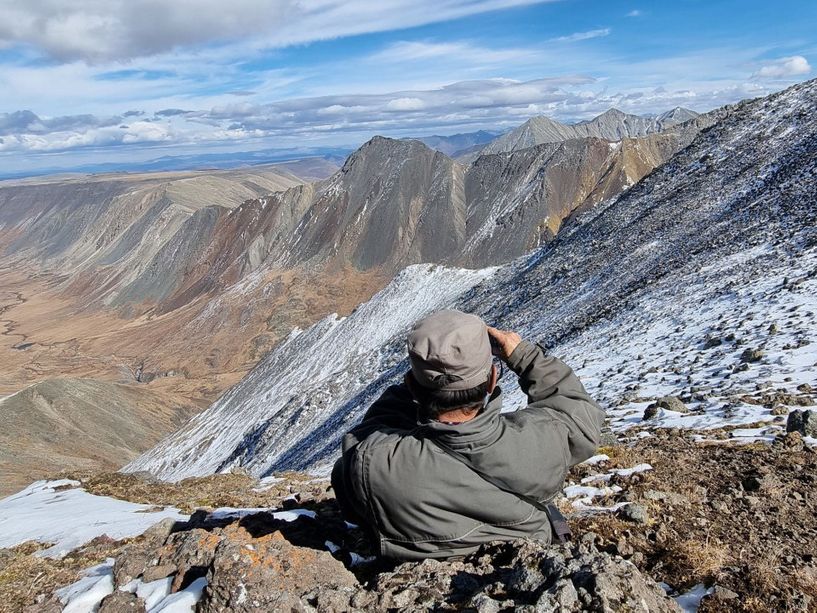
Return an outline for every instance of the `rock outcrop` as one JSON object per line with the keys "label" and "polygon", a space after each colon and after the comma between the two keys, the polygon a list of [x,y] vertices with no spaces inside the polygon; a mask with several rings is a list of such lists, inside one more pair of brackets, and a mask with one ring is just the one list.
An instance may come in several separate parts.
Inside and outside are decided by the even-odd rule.
{"label": "rock outcrop", "polygon": [[114,592],[103,601],[101,610],[113,610],[116,605],[143,611],[143,599],[123,595],[121,590],[133,592],[134,578],[144,583],[170,578],[172,595],[203,579],[207,582],[196,609],[200,613],[247,612],[261,610],[324,611],[368,610],[450,611],[466,609],[487,612],[512,608],[522,610],[679,612],[680,608],[654,581],[644,576],[632,563],[585,542],[566,546],[550,546],[532,540],[490,544],[460,561],[449,562],[432,560],[399,564],[383,560],[360,562],[360,555],[347,549],[360,541],[363,534],[332,516],[333,507],[322,507],[315,518],[302,514],[293,521],[277,519],[269,512],[248,513],[233,517],[197,512],[187,524],[160,524],[120,553],[114,567]]}

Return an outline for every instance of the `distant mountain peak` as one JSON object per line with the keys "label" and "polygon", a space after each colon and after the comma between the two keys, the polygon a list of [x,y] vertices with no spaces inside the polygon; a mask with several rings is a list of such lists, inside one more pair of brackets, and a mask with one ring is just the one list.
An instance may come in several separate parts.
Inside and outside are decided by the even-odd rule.
{"label": "distant mountain peak", "polygon": [[669,121],[677,123],[682,123],[698,117],[700,113],[679,106],[657,116],[659,122],[667,122]]}
{"label": "distant mountain peak", "polygon": [[604,117],[624,117],[630,114],[624,112],[617,108],[612,107],[595,118],[598,119]]}

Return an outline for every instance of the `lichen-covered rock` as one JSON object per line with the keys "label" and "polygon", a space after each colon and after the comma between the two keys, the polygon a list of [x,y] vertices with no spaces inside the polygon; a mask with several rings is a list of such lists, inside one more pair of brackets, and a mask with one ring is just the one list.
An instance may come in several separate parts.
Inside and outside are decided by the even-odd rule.
{"label": "lichen-covered rock", "polygon": [[160,551],[156,559],[158,566],[174,566],[176,574],[174,578],[171,590],[175,592],[190,584],[196,579],[205,575],[214,558],[216,549],[220,542],[221,538],[217,530],[209,531],[198,527],[191,530],[171,535],[165,545]]}
{"label": "lichen-covered rock", "polygon": [[117,557],[114,567],[114,580],[116,585],[124,585],[134,579],[140,577],[155,556],[155,552],[163,545],[172,532],[177,527],[178,522],[172,518],[165,518],[152,526],[135,542],[128,546],[125,554]]}
{"label": "lichen-covered rock", "polygon": [[[251,611],[341,611],[358,610],[445,611],[467,609],[487,613],[512,609],[533,611],[600,612],[625,610],[667,612],[679,610],[654,582],[642,575],[633,564],[614,554],[597,550],[591,538],[564,547],[531,540],[491,543],[461,560],[408,562],[402,563],[381,561],[362,566],[348,566],[351,558],[327,551],[327,541],[349,544],[357,541],[341,532],[354,532],[324,510],[318,519],[303,515],[288,523],[265,511],[232,517],[201,512],[173,532],[159,531],[125,548],[116,563],[122,579],[140,577],[144,581],[172,575],[171,593],[177,593],[202,576],[208,580],[196,613],[241,613]],[[125,584],[115,577],[115,591],[103,604],[102,611],[144,611],[142,600],[118,589]]]}
{"label": "lichen-covered rock", "polygon": [[[304,597],[318,586],[322,589],[314,598],[328,602],[343,602],[348,609],[349,599],[358,585],[356,577],[328,552],[292,545],[279,530],[256,539],[241,526],[234,524],[222,529],[222,537],[207,575],[208,585],[198,609],[199,613],[234,612],[269,610],[303,610],[308,603]],[[326,592],[336,593],[331,599]],[[337,596],[346,593],[345,599]]]}

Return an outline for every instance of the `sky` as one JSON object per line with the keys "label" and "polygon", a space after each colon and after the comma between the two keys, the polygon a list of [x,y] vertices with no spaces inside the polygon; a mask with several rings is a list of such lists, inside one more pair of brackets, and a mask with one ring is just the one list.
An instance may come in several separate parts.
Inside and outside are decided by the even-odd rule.
{"label": "sky", "polygon": [[636,114],[655,114],[680,106],[701,112],[739,100],[761,96],[814,77],[817,64],[817,3],[812,0],[714,0],[632,1],[604,0],[145,0],[0,0],[0,174],[110,162],[136,162],[166,156],[279,149],[307,153],[331,147],[355,148],[376,134],[398,137],[509,129],[538,114],[569,122],[591,118],[612,107]]}

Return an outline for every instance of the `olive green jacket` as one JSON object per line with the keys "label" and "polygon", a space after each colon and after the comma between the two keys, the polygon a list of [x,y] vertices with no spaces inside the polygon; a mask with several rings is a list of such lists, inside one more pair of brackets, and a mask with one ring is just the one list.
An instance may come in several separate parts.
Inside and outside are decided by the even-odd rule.
{"label": "olive green jacket", "polygon": [[[510,492],[541,502],[548,502],[560,491],[569,467],[592,456],[598,444],[605,413],[589,396],[571,369],[555,357],[547,356],[540,347],[523,341],[508,359],[508,366],[518,375],[521,388],[528,395],[528,407],[513,412],[501,413],[502,393],[497,386],[484,409],[471,421],[455,425],[417,419],[418,406],[404,385],[390,386],[369,409],[361,423],[344,436],[341,455],[331,476],[336,495],[347,519],[368,526],[377,540],[381,555],[403,559],[444,558],[467,554],[489,541],[530,537],[550,542],[553,534],[545,511]],[[502,490],[433,442],[433,438],[466,459],[481,473],[506,486]]]}

